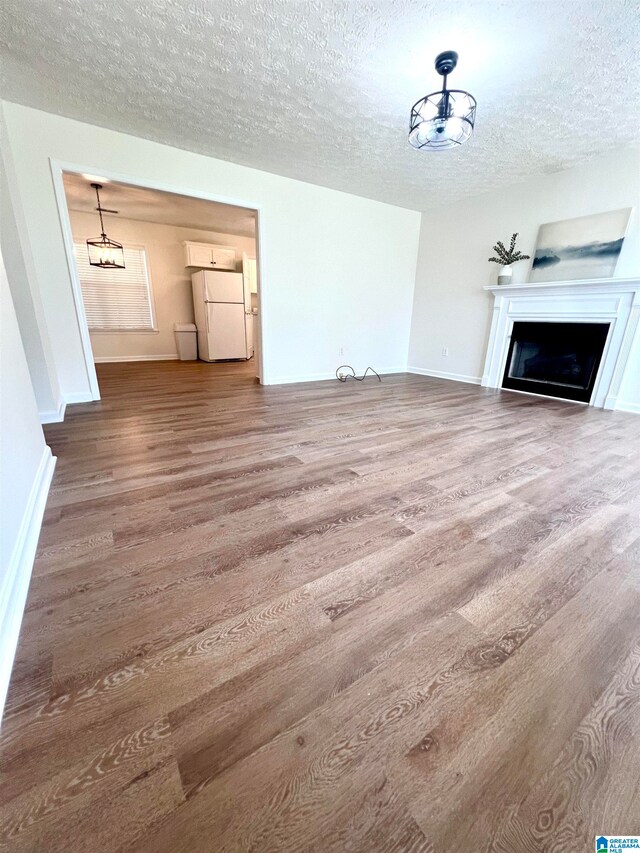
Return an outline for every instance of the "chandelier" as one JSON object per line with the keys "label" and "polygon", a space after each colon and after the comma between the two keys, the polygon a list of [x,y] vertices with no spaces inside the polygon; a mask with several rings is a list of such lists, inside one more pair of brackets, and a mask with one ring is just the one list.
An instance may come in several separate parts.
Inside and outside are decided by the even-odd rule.
{"label": "chandelier", "polygon": [[125,268],[124,257],[124,253],[122,244],[108,238],[105,232],[103,221],[103,212],[116,213],[118,212],[109,210],[103,208],[100,203],[99,190],[102,189],[102,185],[98,183],[91,183],[91,187],[95,189],[97,198],[97,211],[99,212],[101,231],[101,238],[88,239],[86,241],[89,257],[89,261],[90,265],[106,268]]}

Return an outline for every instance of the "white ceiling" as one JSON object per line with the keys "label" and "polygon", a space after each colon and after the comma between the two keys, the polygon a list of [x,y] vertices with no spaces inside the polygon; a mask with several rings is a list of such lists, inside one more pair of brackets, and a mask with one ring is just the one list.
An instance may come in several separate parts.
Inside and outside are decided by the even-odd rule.
{"label": "white ceiling", "polygon": [[63,177],[68,207],[73,210],[95,213],[96,203],[95,191],[90,185],[92,181],[103,183],[103,188],[100,192],[101,206],[116,209],[120,217],[196,229],[201,229],[248,237],[255,237],[255,212],[249,209],[106,180],[101,176],[85,176],[73,173],[65,173]]}
{"label": "white ceiling", "polygon": [[[636,140],[640,123],[640,5],[634,0],[354,0],[109,0],[4,0],[0,45],[4,44],[4,92],[7,99],[183,148],[420,210],[558,169]],[[457,49],[461,59],[449,85],[470,90],[479,103],[475,136],[463,148],[441,152],[416,152],[405,141],[411,103],[438,87],[432,59],[442,49]]]}

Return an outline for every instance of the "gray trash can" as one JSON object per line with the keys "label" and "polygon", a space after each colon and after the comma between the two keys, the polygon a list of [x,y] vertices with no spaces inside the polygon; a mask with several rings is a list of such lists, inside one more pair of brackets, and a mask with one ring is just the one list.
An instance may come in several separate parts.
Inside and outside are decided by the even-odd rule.
{"label": "gray trash can", "polygon": [[176,339],[178,354],[180,360],[197,360],[197,329],[196,324],[174,324],[174,328]]}

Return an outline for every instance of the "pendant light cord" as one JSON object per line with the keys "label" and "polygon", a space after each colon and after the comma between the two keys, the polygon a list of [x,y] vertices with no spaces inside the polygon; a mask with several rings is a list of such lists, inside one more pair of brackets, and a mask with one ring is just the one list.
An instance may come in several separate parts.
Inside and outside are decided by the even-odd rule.
{"label": "pendant light cord", "polygon": [[97,200],[97,209],[99,213],[100,220],[101,226],[101,236],[106,240],[106,234],[104,228],[102,213],[102,209],[99,196],[99,184],[92,184],[96,192]]}

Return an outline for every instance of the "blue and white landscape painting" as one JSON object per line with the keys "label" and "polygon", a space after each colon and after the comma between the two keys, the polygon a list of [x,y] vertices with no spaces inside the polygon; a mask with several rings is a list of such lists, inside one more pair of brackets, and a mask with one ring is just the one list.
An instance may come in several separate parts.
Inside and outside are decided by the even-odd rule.
{"label": "blue and white landscape painting", "polygon": [[536,248],[529,277],[529,282],[560,281],[612,277],[623,243],[631,210],[631,207],[618,210],[540,225]]}

